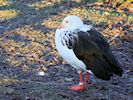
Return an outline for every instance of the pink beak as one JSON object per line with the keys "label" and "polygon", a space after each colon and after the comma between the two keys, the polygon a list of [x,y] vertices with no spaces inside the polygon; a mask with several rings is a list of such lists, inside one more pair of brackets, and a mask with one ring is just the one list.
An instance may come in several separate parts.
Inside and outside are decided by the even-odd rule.
{"label": "pink beak", "polygon": [[65,26],[62,25],[58,26],[58,29],[65,28],[63,27]]}

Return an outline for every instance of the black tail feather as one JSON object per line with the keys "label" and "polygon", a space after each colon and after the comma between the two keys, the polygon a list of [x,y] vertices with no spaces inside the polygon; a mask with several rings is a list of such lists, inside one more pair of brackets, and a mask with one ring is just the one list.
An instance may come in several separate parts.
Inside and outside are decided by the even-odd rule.
{"label": "black tail feather", "polygon": [[122,76],[123,70],[121,67],[121,65],[120,65],[115,57],[109,49],[107,52],[106,50],[106,54],[105,57],[106,61],[110,64],[111,68],[110,66],[112,72],[117,75]]}
{"label": "black tail feather", "polygon": [[87,61],[87,65],[89,65],[91,70],[94,74],[95,76],[101,79],[106,80],[110,80],[111,76],[113,76],[113,73],[117,75],[122,76],[123,70],[118,66],[110,64],[107,60],[106,62],[106,59],[104,57],[98,56],[97,57],[96,56],[94,61],[90,66],[88,62]]}

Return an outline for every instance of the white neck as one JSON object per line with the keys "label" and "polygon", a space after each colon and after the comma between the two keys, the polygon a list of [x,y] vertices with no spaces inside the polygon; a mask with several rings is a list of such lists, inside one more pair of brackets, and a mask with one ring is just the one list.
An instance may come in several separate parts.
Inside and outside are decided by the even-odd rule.
{"label": "white neck", "polygon": [[86,32],[91,29],[92,29],[92,26],[90,25],[83,24],[83,26],[79,29],[82,31]]}
{"label": "white neck", "polygon": [[[91,25],[86,25],[86,24],[84,24],[78,28],[79,27],[63,28],[63,29],[58,29],[56,30],[56,33],[58,33],[59,36],[59,33],[61,34],[63,32],[66,30],[67,31],[67,30],[71,30],[71,31],[83,31],[83,32],[86,32],[89,31],[90,29],[92,29],[92,26]],[[58,32],[57,32],[58,31]]]}
{"label": "white neck", "polygon": [[91,25],[89,25],[83,24],[82,26],[78,27],[71,27],[72,30],[74,30],[86,32],[93,28]]}

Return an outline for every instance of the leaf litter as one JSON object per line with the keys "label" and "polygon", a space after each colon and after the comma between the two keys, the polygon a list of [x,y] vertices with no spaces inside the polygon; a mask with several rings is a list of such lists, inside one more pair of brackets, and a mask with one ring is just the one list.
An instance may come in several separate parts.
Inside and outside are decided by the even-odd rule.
{"label": "leaf litter", "polygon": [[[95,90],[95,85],[91,84],[82,97],[80,93],[75,93],[70,91],[64,92],[67,90],[64,86],[60,87],[59,84],[65,84],[66,82],[71,83],[79,81],[73,78],[78,78],[77,74],[59,55],[55,48],[54,39],[54,34],[55,30],[61,22],[64,17],[68,15],[76,15],[86,22],[89,22],[106,37],[110,42],[111,48],[121,64],[125,66],[128,70],[132,70],[132,61],[131,63],[132,57],[132,23],[132,15],[125,13],[123,9],[121,13],[121,11],[117,11],[114,9],[109,7],[95,6],[80,6],[82,7],[76,6],[72,7],[67,4],[68,6],[63,2],[57,2],[57,8],[53,2],[46,4],[42,1],[30,3],[28,5],[29,9],[33,9],[37,10],[39,15],[41,15],[42,10],[46,10],[50,13],[47,16],[44,12],[42,16],[46,16],[47,17],[42,17],[35,15],[37,22],[34,22],[34,20],[29,20],[34,23],[27,24],[21,23],[22,19],[26,20],[28,18],[16,14],[16,10],[10,13],[13,14],[1,16],[0,20],[6,22],[3,22],[4,28],[10,24],[8,28],[3,32],[2,36],[0,36],[0,48],[1,54],[6,53],[7,57],[0,55],[5,59],[0,62],[4,64],[6,63],[10,65],[0,65],[1,69],[6,71],[3,73],[8,73],[8,66],[14,70],[10,72],[16,74],[17,78],[13,76],[8,78],[12,79],[7,79],[2,76],[5,74],[0,75],[2,78],[0,82],[1,85],[11,86],[14,88],[18,88],[18,91],[13,89],[9,94],[13,94],[13,99],[17,96],[14,94],[19,94],[19,98],[24,98],[28,93],[28,98],[35,98],[39,99],[43,98],[47,99],[56,98],[57,100],[61,100],[65,98],[69,99],[78,98],[104,99],[108,99],[112,98],[113,99],[120,98],[123,100],[131,97],[130,93],[132,93],[131,89],[133,86],[131,85],[132,81],[132,71],[130,76],[128,73],[121,79],[116,78],[119,82],[116,84],[109,82],[107,86],[104,86],[108,89],[104,91],[97,88]],[[54,14],[45,7],[49,7],[50,5],[52,9],[63,9],[64,11],[57,12],[58,10]],[[124,88],[123,93],[119,93],[114,94],[108,93],[116,90],[114,89],[121,89]],[[96,87],[105,87],[99,84],[105,84],[96,78],[98,82]],[[14,1],[11,3],[25,4],[25,0],[19,1]],[[26,16],[31,17],[30,13],[30,10],[25,10]],[[21,83],[24,87],[28,87],[28,89],[21,89]],[[37,87],[42,89],[37,91],[32,89]],[[40,91],[40,96],[33,96]],[[48,85],[47,82],[52,83],[53,80],[53,86]],[[19,23],[18,27],[13,26],[15,23]],[[60,93],[54,93],[51,91],[57,91]],[[47,94],[52,95],[51,97],[47,97]],[[40,77],[36,75],[36,73],[40,74]],[[31,88],[32,92],[30,94],[29,91]],[[23,90],[26,93],[21,94]],[[18,16],[19,20],[14,17]],[[18,68],[21,72],[16,71]],[[26,83],[30,83],[29,87]],[[24,14],[22,13],[19,9],[19,13]],[[42,29],[38,27],[45,27]],[[18,77],[21,75],[22,79]],[[86,93],[88,90],[90,94]],[[50,87],[45,86],[46,84]],[[95,93],[97,95],[92,95]],[[35,29],[35,25],[37,26]],[[130,84],[126,84],[127,82]],[[9,27],[12,26],[12,28]]]}

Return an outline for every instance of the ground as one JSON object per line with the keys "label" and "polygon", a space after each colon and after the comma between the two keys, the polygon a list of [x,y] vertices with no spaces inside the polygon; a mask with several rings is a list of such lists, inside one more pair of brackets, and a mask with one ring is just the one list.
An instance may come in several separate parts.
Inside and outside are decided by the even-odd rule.
{"label": "ground", "polygon": [[[79,4],[67,2],[68,1],[63,2],[60,0],[53,1],[43,0],[0,0],[0,64],[0,96],[1,100],[132,100],[133,96],[133,29],[133,16],[132,11],[122,10],[105,5],[91,4],[87,3]],[[113,53],[116,57],[121,65],[124,72],[122,77],[115,76],[109,81],[105,81],[98,79],[95,76],[91,77],[91,83],[85,90],[78,92],[72,91],[68,89],[68,86],[78,83],[78,76],[77,72],[60,57],[55,48],[54,39],[54,34],[57,27],[66,15],[76,15],[80,17],[86,24],[91,24],[107,38]],[[43,76],[38,75],[39,72],[44,72]]]}

